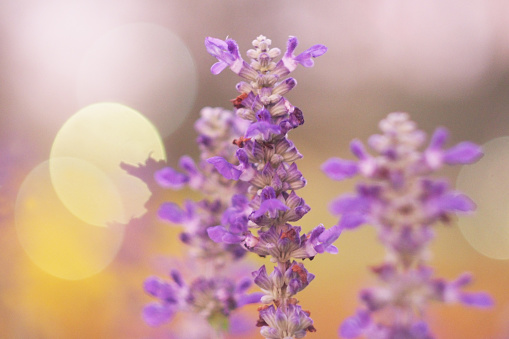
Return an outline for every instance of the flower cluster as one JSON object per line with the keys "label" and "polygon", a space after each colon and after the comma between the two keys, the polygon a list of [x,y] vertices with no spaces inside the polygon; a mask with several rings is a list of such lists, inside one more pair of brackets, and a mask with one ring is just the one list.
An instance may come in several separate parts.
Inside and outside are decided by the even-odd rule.
{"label": "flower cluster", "polygon": [[239,94],[233,103],[237,115],[250,123],[245,134],[233,142],[237,145],[236,162],[219,155],[207,160],[227,179],[248,183],[247,194],[233,196],[231,205],[220,224],[207,230],[210,237],[218,243],[238,244],[262,257],[270,256],[272,262],[277,264],[272,273],[268,274],[265,265],[253,273],[254,281],[265,293],[261,300],[266,305],[259,308],[259,319],[257,325],[261,327],[261,334],[267,338],[303,338],[307,331],[315,331],[309,313],[300,307],[295,295],[306,287],[314,278],[301,263],[297,263],[291,259],[313,259],[319,252],[337,253],[337,248],[331,244],[339,237],[339,226],[326,230],[321,224],[305,235],[300,226],[289,224],[300,219],[311,209],[295,191],[305,186],[306,182],[294,161],[303,157],[287,137],[288,132],[304,123],[303,112],[284,97],[297,83],[295,79],[286,77],[300,64],[306,67],[313,67],[313,59],[325,53],[327,47],[317,44],[297,56],[293,54],[298,42],[294,36],[289,38],[286,53],[276,62],[281,53],[279,49],[271,47],[271,40],[261,35],[253,43],[253,49],[248,50],[247,55],[251,60],[249,64],[241,58],[237,43],[229,38],[225,41],[208,37],[205,42],[208,52],[219,60],[210,70],[216,75],[227,67],[244,79],[236,87]]}
{"label": "flower cluster", "polygon": [[461,289],[471,281],[470,275],[464,274],[452,282],[433,277],[432,269],[426,265],[429,257],[428,245],[434,237],[432,226],[438,222],[447,223],[455,212],[469,212],[475,209],[475,204],[466,196],[451,189],[445,180],[435,179],[430,176],[445,165],[468,164],[477,161],[482,155],[481,147],[469,142],[462,142],[449,149],[443,148],[449,133],[443,128],[438,128],[425,149],[426,136],[405,113],[392,113],[378,125],[383,133],[369,137],[368,144],[377,155],[372,156],[358,139],[351,142],[351,151],[359,160],[353,161],[336,158],[329,159],[321,168],[333,180],[342,180],[359,174],[366,180],[358,185],[355,193],[342,196],[332,202],[331,209],[334,214],[342,215],[338,226],[342,229],[354,229],[364,223],[372,225],[377,229],[379,240],[386,248],[387,258],[384,263],[372,269],[380,282],[379,286],[362,290],[360,296],[365,308],[359,310],[356,315],[345,320],[340,329],[340,335],[346,338],[354,338],[362,335],[369,338],[386,339],[398,338],[419,339],[433,338],[422,316],[429,301],[435,300],[447,303],[460,303],[471,306],[486,307],[492,304],[491,298],[485,293],[468,293]]}
{"label": "flower cluster", "polygon": [[224,221],[229,215],[229,203],[233,196],[247,192],[247,184],[234,182],[225,179],[216,172],[213,166],[205,160],[213,154],[219,154],[232,160],[235,146],[230,141],[240,136],[246,129],[247,125],[243,120],[237,118],[231,111],[220,108],[207,108],[201,110],[201,118],[195,123],[195,128],[199,134],[198,141],[201,152],[201,160],[197,165],[190,157],[185,156],[180,159],[181,172],[169,167],[158,170],[155,174],[156,181],[164,188],[179,189],[186,186],[203,194],[205,198],[197,202],[189,200],[185,202],[183,208],[172,202],[162,203],[158,213],[160,218],[175,224],[183,224],[184,230],[180,235],[180,240],[188,247],[188,260],[185,265],[191,265],[201,274],[193,277],[190,283],[186,283],[184,277],[176,270],[171,271],[172,282],[156,277],[151,277],[146,280],[144,286],[146,292],[159,300],[146,306],[143,313],[146,323],[156,326],[170,320],[177,311],[189,311],[203,316],[219,332],[227,332],[227,321],[232,311],[248,303],[258,302],[262,296],[258,293],[252,294],[245,294],[252,282],[252,278],[238,277],[230,269],[235,262],[244,256],[245,251],[241,246],[232,244],[218,244],[211,240],[206,232],[208,228]]}

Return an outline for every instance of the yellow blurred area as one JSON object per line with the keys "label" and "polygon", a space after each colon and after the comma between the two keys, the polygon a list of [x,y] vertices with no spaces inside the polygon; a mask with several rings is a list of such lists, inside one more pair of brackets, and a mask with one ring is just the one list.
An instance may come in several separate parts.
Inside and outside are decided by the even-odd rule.
{"label": "yellow blurred area", "polygon": [[[145,212],[144,203],[150,198],[150,192],[144,182],[126,173],[120,166],[121,162],[136,165],[144,162],[149,156],[157,160],[166,159],[164,147],[156,128],[142,115],[127,106],[115,103],[98,103],[83,108],[71,117],[61,128],[56,136],[52,146],[50,160],[51,178],[56,192],[64,204],[74,215],[88,223],[101,226],[111,222],[127,223],[132,217],[138,217]],[[57,160],[60,158],[75,158],[79,160]]]}
{"label": "yellow blurred area", "polygon": [[50,274],[60,278],[72,280],[85,278],[99,272],[111,262],[121,246],[125,227],[117,225],[111,225],[107,227],[98,227],[88,224],[77,218],[67,210],[55,193],[51,183],[49,171],[49,162],[44,162],[38,166],[28,175],[19,189],[15,212],[17,234],[20,242],[27,253],[36,265]]}
{"label": "yellow blurred area", "polygon": [[509,141],[509,137],[502,137],[490,141],[483,145],[484,157],[475,164],[463,167],[457,179],[457,188],[473,199],[477,204],[477,211],[470,217],[461,219],[458,224],[463,234],[470,244],[479,252],[493,259],[509,259]]}

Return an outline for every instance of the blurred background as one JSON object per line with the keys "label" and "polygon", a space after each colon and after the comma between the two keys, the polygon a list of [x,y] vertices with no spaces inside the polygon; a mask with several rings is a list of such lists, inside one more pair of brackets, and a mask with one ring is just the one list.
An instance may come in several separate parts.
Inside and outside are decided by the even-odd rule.
{"label": "blurred background", "polygon": [[[148,155],[174,166],[182,154],[198,157],[193,124],[203,106],[230,107],[238,78],[228,70],[216,77],[208,70],[215,61],[205,50],[204,37],[235,38],[243,54],[261,33],[284,51],[289,34],[299,38],[298,53],[319,42],[330,48],[311,69],[300,67],[292,74],[299,83],[287,98],[304,112],[306,123],[290,135],[304,157],[298,164],[309,184],[300,193],[313,210],[299,222],[306,231],[320,223],[330,227],[338,221],[327,212],[330,199],[353,189],[355,181],[331,182],[318,168],[329,156],[351,157],[347,146],[353,138],[365,139],[377,131],[377,122],[392,111],[406,111],[429,134],[439,125],[448,127],[451,133],[449,146],[466,139],[485,145],[486,156],[476,165],[448,169],[443,172],[457,188],[469,194],[479,206],[477,215],[457,218],[450,226],[438,226],[432,261],[436,275],[452,280],[466,270],[476,276],[470,290],[490,291],[497,303],[491,310],[468,309],[458,306],[431,305],[427,317],[437,338],[509,339],[509,116],[509,2],[502,0],[357,1],[293,0],[261,1],[235,0],[200,1],[196,0],[46,0],[0,0],[0,301],[0,338],[163,338],[170,331],[187,326],[178,318],[166,327],[152,329],[142,322],[141,307],[152,300],[141,289],[145,277],[162,272],[183,250],[177,239],[180,229],[158,221],[155,212],[162,201],[177,201],[197,196],[188,191],[176,192],[155,189],[149,170],[143,174],[150,186],[119,168],[121,162],[133,165],[144,163]],[[358,290],[374,283],[368,267],[382,262],[384,253],[371,227],[362,227],[359,231],[343,233],[337,243],[339,254],[319,256],[306,267],[318,277],[299,297],[304,308],[310,310],[318,331],[309,338],[336,338],[338,325],[358,308]],[[257,328],[242,338],[260,338]],[[255,320],[255,305],[244,311]],[[255,265],[263,262],[251,257]]]}

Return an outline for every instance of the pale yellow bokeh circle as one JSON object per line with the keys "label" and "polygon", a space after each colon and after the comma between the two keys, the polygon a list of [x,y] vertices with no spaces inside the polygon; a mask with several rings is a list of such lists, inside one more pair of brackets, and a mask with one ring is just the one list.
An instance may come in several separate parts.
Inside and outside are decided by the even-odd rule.
{"label": "pale yellow bokeh circle", "polygon": [[[83,108],[66,121],[55,137],[50,156],[50,166],[51,180],[58,196],[66,207],[77,217],[90,224],[103,226],[111,222],[127,223],[131,218],[141,216],[145,211],[144,205],[151,194],[146,184],[138,178],[127,174],[120,166],[121,162],[133,165],[143,164],[149,156],[157,160],[165,159],[164,146],[156,128],[142,115],[129,107],[115,103],[98,103]],[[76,163],[67,162],[65,166],[55,160],[61,158],[70,158],[79,159],[89,164],[87,168],[81,165],[76,169]],[[97,168],[96,172],[90,169]]]}
{"label": "pale yellow bokeh circle", "polygon": [[458,224],[463,235],[473,248],[484,255],[496,259],[509,259],[509,137],[502,137],[490,141],[483,145],[484,157],[474,164],[463,166],[457,178],[457,189],[463,192],[473,199],[477,205],[477,209],[474,214],[460,218]]}
{"label": "pale yellow bokeh circle", "polygon": [[[124,227],[120,225],[110,225],[106,227],[98,227],[88,224],[77,218],[63,205],[55,192],[51,183],[49,169],[49,162],[47,161],[35,167],[25,179],[18,192],[15,209],[15,217],[16,229],[19,241],[31,260],[40,268],[50,274],[64,279],[75,280],[87,278],[101,271],[114,259],[123,241]],[[53,166],[58,167],[62,163],[64,167],[68,167],[69,159],[53,159]]]}

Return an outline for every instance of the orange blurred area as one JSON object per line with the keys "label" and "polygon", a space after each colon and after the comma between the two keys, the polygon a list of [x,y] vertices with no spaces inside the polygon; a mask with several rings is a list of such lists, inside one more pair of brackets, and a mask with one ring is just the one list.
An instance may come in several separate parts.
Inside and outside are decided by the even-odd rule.
{"label": "orange blurred area", "polygon": [[[0,0],[0,265],[0,339],[167,338],[169,330],[193,325],[180,316],[168,325],[151,329],[141,318],[142,307],[153,300],[141,289],[146,276],[163,273],[171,258],[180,258],[186,252],[178,237],[181,229],[157,219],[157,206],[166,201],[181,203],[187,198],[198,199],[200,195],[186,190],[176,192],[157,188],[152,173],[165,162],[174,167],[184,153],[199,158],[193,125],[203,106],[231,107],[230,100],[238,95],[234,85],[241,79],[226,71],[217,77],[209,73],[214,60],[203,46],[205,36],[236,39],[244,56],[253,39],[263,33],[284,51],[288,35],[299,37],[298,53],[315,44],[325,44],[329,50],[309,69],[302,67],[292,74],[299,82],[288,98],[303,111],[306,123],[289,135],[305,158],[296,163],[309,184],[299,192],[312,209],[299,223],[306,232],[322,222],[328,228],[338,221],[327,211],[330,200],[353,189],[356,181],[332,182],[318,169],[330,156],[352,159],[348,144],[354,137],[363,140],[377,132],[378,121],[393,111],[405,111],[429,134],[438,126],[446,126],[451,133],[449,146],[466,139],[482,145],[509,136],[509,2],[502,0],[432,0],[424,2],[393,1],[301,0],[254,1],[240,0],[136,0],[16,1]],[[425,316],[438,339],[509,339],[509,242],[509,180],[506,173],[508,147],[502,147],[503,156],[486,155],[492,165],[466,169],[455,167],[441,173],[478,200],[479,215],[458,217],[450,226],[438,225],[431,263],[437,276],[452,280],[467,270],[476,278],[468,290],[490,292],[496,305],[488,310],[432,304]],[[310,311],[318,332],[307,335],[311,339],[334,339],[341,322],[359,308],[358,291],[375,283],[368,268],[383,261],[384,253],[373,229],[366,225],[356,231],[342,233],[336,244],[340,253],[320,255],[305,265],[317,277],[298,297],[303,308]],[[94,104],[113,105],[129,112],[132,117],[97,114],[105,120],[75,123],[78,112]],[[252,333],[241,338],[260,338],[255,304],[242,311],[253,325]],[[156,161],[137,177],[126,174],[125,165],[137,167],[151,156]],[[249,257],[255,265],[268,264],[262,258]]]}

